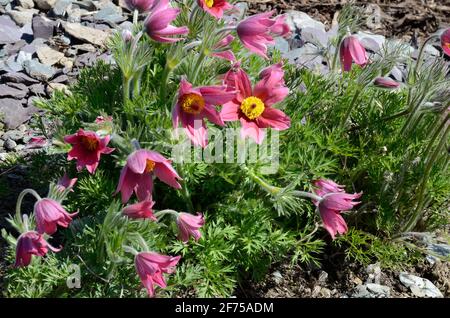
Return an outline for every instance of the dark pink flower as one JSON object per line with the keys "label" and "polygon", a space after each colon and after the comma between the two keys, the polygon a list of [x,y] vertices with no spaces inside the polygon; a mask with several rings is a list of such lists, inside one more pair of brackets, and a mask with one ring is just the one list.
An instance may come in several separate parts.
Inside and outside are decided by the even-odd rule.
{"label": "dark pink flower", "polygon": [[44,137],[38,136],[36,137],[31,137],[26,146],[27,149],[36,149],[45,147],[47,144],[47,139]]}
{"label": "dark pink flower", "polygon": [[181,124],[188,136],[195,145],[206,147],[207,143],[207,130],[204,118],[220,126],[224,126],[224,123],[215,107],[217,105],[221,105],[232,100],[236,92],[226,91],[227,86],[206,86],[195,88],[182,77],[178,96],[178,100],[173,109],[172,113],[173,125],[175,129]]}
{"label": "dark pink flower", "polygon": [[237,27],[237,33],[243,45],[251,51],[263,57],[268,58],[267,53],[267,45],[271,45],[275,44],[273,36],[287,36],[291,33],[289,27],[285,22],[285,16],[279,16],[274,19],[269,18],[274,14],[274,10],[269,12],[253,15],[240,22]]}
{"label": "dark pink flower", "polygon": [[236,58],[234,54],[230,49],[226,49],[229,45],[234,39],[234,36],[228,34],[214,46],[211,55],[212,56],[218,57],[229,61],[234,62],[236,61]]}
{"label": "dark pink flower", "polygon": [[162,181],[175,189],[180,189],[181,185],[177,181],[177,179],[181,179],[171,165],[171,161],[162,156],[159,152],[141,149],[130,154],[125,165],[122,170],[117,188],[115,193],[121,192],[122,202],[125,203],[129,200],[134,190],[140,202],[151,198],[153,186],[153,174]]}
{"label": "dark pink flower", "polygon": [[101,139],[95,132],[89,131],[84,131],[83,129],[79,129],[79,131],[75,134],[64,137],[64,141],[72,145],[72,149],[68,152],[68,160],[77,159],[77,170],[80,171],[85,167],[92,174],[94,173],[98,166],[101,154],[109,154],[114,151],[114,148],[107,147],[111,137],[109,135]]}
{"label": "dark pink flower", "polygon": [[231,9],[233,6],[230,4],[225,0],[197,0],[198,5],[206,12],[218,19],[222,18],[224,11]]}
{"label": "dark pink flower", "polygon": [[398,88],[400,85],[400,83],[388,77],[377,77],[374,81],[374,85],[378,87],[385,88]]}
{"label": "dark pink flower", "polygon": [[151,9],[154,4],[155,0],[125,0],[125,2],[128,8],[132,11],[137,10],[142,13],[142,12],[146,12],[151,10]]}
{"label": "dark pink flower", "polygon": [[67,228],[72,220],[72,218],[78,214],[78,213],[69,214],[57,201],[47,198],[36,201],[34,208],[34,212],[37,225],[37,230],[40,234],[45,233],[51,235],[55,233],[57,229],[57,225]]}
{"label": "dark pink flower", "polygon": [[260,75],[260,81],[252,88],[250,80],[247,74],[240,67],[230,70],[225,76],[224,81],[231,90],[238,90],[233,100],[223,105],[221,112],[221,116],[224,121],[240,121],[242,126],[241,133],[242,139],[250,135],[259,145],[264,138],[264,133],[263,128],[272,128],[278,130],[284,130],[290,128],[290,118],[283,112],[272,107],[275,104],[282,101],[288,95],[289,91],[284,82],[284,73],[282,69],[282,64],[278,63],[263,70]]}
{"label": "dark pink flower", "polygon": [[52,246],[44,239],[42,235],[34,231],[29,231],[20,235],[17,241],[16,250],[16,254],[15,267],[22,267],[27,266],[31,263],[32,255],[39,256],[41,257],[46,255],[49,249],[54,252],[58,252],[62,249],[57,249]]}
{"label": "dark pink flower", "polygon": [[352,66],[353,62],[358,65],[362,67],[366,65],[368,61],[368,57],[365,49],[356,36],[350,35],[345,37],[341,43],[340,48],[340,56],[341,62],[343,66],[344,71],[350,71]]}
{"label": "dark pink flower", "polygon": [[[78,178],[72,178],[72,179],[68,177],[67,173],[65,173],[61,179],[59,179],[57,184],[58,190],[62,192],[63,191],[69,188],[72,189],[75,184],[77,182]],[[74,190],[70,190],[72,191]]]}
{"label": "dark pink flower", "polygon": [[315,186],[319,187],[314,192],[323,198],[318,202],[314,200],[314,204],[318,206],[319,211],[324,227],[334,239],[337,233],[342,234],[346,233],[348,229],[346,222],[340,214],[342,211],[346,211],[352,209],[356,205],[360,203],[353,200],[361,197],[362,193],[349,194],[344,192],[343,187],[330,180],[326,180],[322,179],[315,182]]}
{"label": "dark pink flower", "polygon": [[441,46],[444,52],[447,56],[450,56],[450,28],[448,28],[440,35]]}
{"label": "dark pink flower", "polygon": [[184,212],[178,214],[177,223],[179,230],[179,239],[184,242],[188,242],[191,235],[197,242],[201,238],[201,233],[199,230],[205,223],[204,217],[201,213],[197,213],[197,215],[193,215],[188,213],[182,213]]}
{"label": "dark pink flower", "polygon": [[177,8],[171,8],[169,5],[169,0],[159,0],[159,1],[152,10],[150,14],[144,22],[147,34],[154,40],[158,42],[175,42],[184,39],[182,38],[175,38],[171,36],[178,35],[183,35],[189,33],[189,29],[185,26],[181,27],[176,27],[169,24],[177,17],[181,10]]}
{"label": "dark pink flower", "polygon": [[154,217],[152,208],[155,203],[154,201],[148,199],[125,207],[122,211],[122,213],[130,218],[135,219],[150,219],[155,221],[157,220],[155,216]]}
{"label": "dark pink flower", "polygon": [[135,267],[138,274],[143,285],[147,290],[149,297],[154,297],[154,283],[164,289],[167,285],[163,273],[167,273],[169,274],[173,273],[175,267],[179,261],[181,257],[179,256],[174,257],[170,256],[163,255],[153,252],[140,252],[135,257]]}

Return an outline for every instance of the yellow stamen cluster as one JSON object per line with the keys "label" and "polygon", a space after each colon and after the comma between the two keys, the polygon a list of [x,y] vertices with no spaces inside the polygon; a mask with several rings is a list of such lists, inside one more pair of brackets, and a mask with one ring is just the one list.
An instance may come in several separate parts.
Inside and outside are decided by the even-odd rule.
{"label": "yellow stamen cluster", "polygon": [[98,148],[99,144],[98,140],[94,139],[96,138],[91,138],[84,136],[82,136],[81,139],[81,143],[87,150],[92,151],[96,150]]}
{"label": "yellow stamen cluster", "polygon": [[146,160],[146,165],[145,172],[148,173],[153,171],[155,166],[155,162],[149,159]]}
{"label": "yellow stamen cluster", "polygon": [[265,106],[262,100],[254,96],[252,96],[243,100],[241,104],[240,108],[242,112],[248,119],[253,120],[259,117],[264,112]]}
{"label": "yellow stamen cluster", "polygon": [[205,3],[208,8],[212,8],[214,5],[214,0],[205,0]]}
{"label": "yellow stamen cluster", "polygon": [[181,109],[185,112],[191,114],[199,114],[203,109],[205,105],[205,101],[204,101],[203,97],[193,93],[182,96],[180,103]]}

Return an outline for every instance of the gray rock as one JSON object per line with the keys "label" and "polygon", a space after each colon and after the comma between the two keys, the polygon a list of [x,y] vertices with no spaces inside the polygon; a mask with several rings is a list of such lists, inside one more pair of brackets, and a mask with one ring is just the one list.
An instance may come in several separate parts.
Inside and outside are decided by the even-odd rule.
{"label": "gray rock", "polygon": [[32,22],[32,27],[35,40],[37,38],[49,39],[53,36],[55,24],[55,22],[46,18],[42,16],[34,16]]}
{"label": "gray rock", "polygon": [[38,8],[44,10],[48,10],[52,8],[55,5],[56,1],[57,0],[34,0],[35,3]]}
{"label": "gray rock", "polygon": [[29,85],[29,84],[38,83],[38,81],[34,79],[23,73],[16,72],[13,72],[2,75],[1,78],[2,80],[7,82],[22,83]]}
{"label": "gray rock", "polygon": [[19,100],[7,98],[2,98],[0,101],[0,111],[3,115],[2,120],[8,129],[15,129],[21,124],[29,120],[32,114],[37,113],[38,109],[34,107],[29,107],[25,108]]}
{"label": "gray rock", "polygon": [[450,245],[446,244],[444,244],[432,243],[427,246],[428,250],[429,250],[445,258],[446,258],[450,257]]}
{"label": "gray rock", "polygon": [[5,71],[8,72],[20,72],[23,68],[21,63],[16,62],[16,59],[17,55],[13,55],[9,57],[3,62],[4,64],[5,65],[1,68]]}
{"label": "gray rock", "polygon": [[63,23],[63,26],[66,32],[72,36],[80,40],[96,45],[100,46],[104,46],[108,37],[109,37],[109,33],[104,31],[84,26],[78,23]]}
{"label": "gray rock", "polygon": [[279,271],[276,271],[272,273],[273,280],[274,280],[276,284],[280,284],[283,280],[283,276],[282,275]]}
{"label": "gray rock", "polygon": [[0,140],[0,151],[2,149],[4,145],[4,142],[1,138]]}
{"label": "gray rock", "polygon": [[89,44],[81,44],[79,45],[75,45],[72,47],[78,50],[78,51],[85,52],[96,52],[97,50],[93,45]]}
{"label": "gray rock", "polygon": [[112,23],[118,23],[123,21],[127,19],[126,18],[122,16],[122,12],[121,8],[117,6],[110,2],[108,2],[102,9],[97,12],[93,16],[95,20],[107,22]]}
{"label": "gray rock", "polygon": [[0,44],[14,43],[20,41],[23,34],[21,30],[9,16],[3,15],[4,16],[0,16]]}
{"label": "gray rock", "polygon": [[381,268],[379,263],[374,263],[376,264],[371,264],[367,266],[366,271],[367,275],[368,273],[367,283],[371,283],[372,282],[377,283],[380,281],[381,275]]}
{"label": "gray rock", "polygon": [[8,86],[4,84],[0,84],[0,97],[4,98],[5,97],[11,97],[17,99],[21,99],[23,98],[27,95],[27,91],[21,90]]}
{"label": "gray rock", "polygon": [[69,77],[68,76],[63,74],[63,75],[58,76],[51,81],[54,83],[67,83],[69,81]]}
{"label": "gray rock", "polygon": [[44,96],[46,95],[45,86],[43,84],[39,83],[38,84],[34,84],[30,86],[29,87],[30,92],[35,95],[40,96]]}
{"label": "gray rock", "polygon": [[17,56],[15,61],[22,66],[23,66],[25,62],[31,60],[32,58],[32,54],[24,51],[20,51]]}
{"label": "gray rock", "polygon": [[15,149],[17,147],[17,143],[14,141],[10,139],[7,139],[4,144],[4,148],[7,150],[11,151]]}
{"label": "gray rock", "polygon": [[20,90],[22,90],[28,92],[28,87],[25,85],[21,83],[14,83],[10,82],[6,84],[9,86]]}
{"label": "gray rock", "polygon": [[289,45],[288,41],[281,37],[276,37],[275,40],[275,48],[279,50],[282,54],[287,53],[289,50]]}
{"label": "gray rock", "polygon": [[69,9],[70,11],[70,9],[72,5],[72,0],[57,0],[56,4],[53,6],[52,10],[52,14],[57,17],[64,17],[66,14]]}
{"label": "gray rock", "polygon": [[36,52],[40,62],[46,65],[51,66],[59,62],[63,57],[64,59],[64,54],[51,48],[48,46],[42,46],[38,48]]}
{"label": "gray rock", "polygon": [[0,0],[0,5],[5,6],[9,5],[12,1],[13,0]]}
{"label": "gray rock", "polygon": [[307,26],[300,29],[300,37],[303,42],[310,43],[320,47],[327,47],[329,39],[329,37],[325,30],[321,28]]}
{"label": "gray rock", "polygon": [[16,142],[22,139],[23,139],[24,135],[20,130],[16,129],[8,131],[7,132],[3,134],[1,138],[5,141],[9,139],[10,140],[12,140]]}
{"label": "gray rock", "polygon": [[440,291],[432,282],[427,279],[423,278],[403,272],[399,274],[399,278],[403,285],[410,288],[411,291],[415,296],[420,297],[439,298],[443,298],[443,294]]}
{"label": "gray rock", "polygon": [[357,35],[356,33],[357,38],[361,41],[361,43],[365,48],[374,52],[377,52],[382,48],[386,41],[386,38],[383,36],[364,31],[358,31]]}
{"label": "gray rock", "polygon": [[3,49],[1,50],[3,51],[5,55],[9,56],[17,53],[27,44],[26,41],[22,40],[19,41],[14,43],[4,45]]}
{"label": "gray rock", "polygon": [[314,28],[322,31],[325,32],[325,25],[322,23],[316,20],[312,19],[309,15],[304,12],[292,10],[287,10],[285,14],[286,18],[286,22],[289,26],[292,32],[297,32],[295,31],[300,30],[307,27]]}
{"label": "gray rock", "polygon": [[78,23],[81,21],[81,17],[83,10],[78,8],[72,8],[72,7],[68,9],[67,12],[68,17],[67,18],[67,22],[74,23]]}
{"label": "gray rock", "polygon": [[321,271],[318,278],[318,282],[323,283],[325,283],[328,279],[328,273],[325,271]]}
{"label": "gray rock", "polygon": [[390,297],[390,288],[387,286],[376,284],[368,283],[370,284],[356,286],[354,291],[351,296],[353,298],[386,298]]}
{"label": "gray rock", "polygon": [[24,62],[24,67],[28,75],[41,81],[46,81],[50,79],[55,73],[55,71],[51,66],[45,65],[41,63],[36,60],[32,60]]}
{"label": "gray rock", "polygon": [[34,1],[32,0],[16,0],[16,1],[20,7],[24,8],[25,9],[29,9],[34,8]]}
{"label": "gray rock", "polygon": [[37,10],[33,9],[27,9],[22,11],[12,10],[7,11],[7,14],[15,21],[17,25],[21,26],[21,27],[29,23],[31,23],[33,16],[33,14],[38,12]]}

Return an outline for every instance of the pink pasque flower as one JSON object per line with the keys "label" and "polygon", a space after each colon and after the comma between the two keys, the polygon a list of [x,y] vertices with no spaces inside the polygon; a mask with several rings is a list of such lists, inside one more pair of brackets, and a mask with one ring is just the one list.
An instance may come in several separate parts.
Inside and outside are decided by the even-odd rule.
{"label": "pink pasque flower", "polygon": [[267,52],[267,45],[273,45],[275,44],[273,36],[280,36],[287,37],[290,33],[289,27],[285,22],[285,16],[279,16],[274,19],[269,18],[274,14],[274,10],[269,12],[253,15],[242,21],[237,25],[237,33],[243,45],[252,52],[268,59]]}
{"label": "pink pasque flower", "polygon": [[197,242],[201,238],[201,233],[199,230],[205,223],[204,217],[201,213],[197,213],[197,215],[194,215],[187,213],[182,212],[178,214],[177,220],[177,224],[179,229],[179,239],[184,242],[188,242],[191,235]]}
{"label": "pink pasque flower", "polygon": [[77,159],[77,170],[80,171],[85,167],[92,174],[94,173],[98,166],[101,154],[109,154],[116,149],[107,147],[110,140],[110,135],[100,138],[95,132],[89,131],[84,131],[81,127],[77,133],[64,137],[64,141],[72,145],[72,149],[68,153],[68,160]]}
{"label": "pink pasque flower", "polygon": [[179,256],[174,257],[170,256],[163,255],[153,252],[140,252],[135,257],[135,267],[138,274],[143,285],[147,290],[149,297],[154,297],[154,283],[164,289],[167,285],[163,275],[164,272],[169,274],[173,273],[175,267],[179,261],[181,257]]}
{"label": "pink pasque flower", "polygon": [[43,237],[43,236],[35,231],[29,231],[20,235],[17,241],[16,252],[15,267],[22,267],[27,266],[31,263],[32,255],[39,256],[45,256],[49,249],[55,252],[60,252],[61,248],[58,249],[50,245]]}
{"label": "pink pasque flower", "polygon": [[378,87],[391,89],[400,87],[400,83],[388,77],[377,77],[374,81],[374,85]]}
{"label": "pink pasque flower", "polygon": [[115,193],[121,192],[122,202],[124,203],[128,202],[134,190],[140,202],[151,198],[153,187],[153,174],[162,181],[175,189],[180,189],[181,185],[177,181],[177,179],[181,179],[172,166],[170,161],[157,152],[143,149],[140,149],[130,154],[124,167],[121,172],[119,182]]}
{"label": "pink pasque flower", "polygon": [[282,101],[288,95],[289,91],[284,82],[284,73],[282,69],[282,64],[278,63],[263,70],[260,74],[260,81],[252,88],[250,80],[247,74],[239,66],[235,69],[230,70],[225,76],[224,81],[231,90],[238,90],[233,100],[223,105],[221,112],[221,116],[224,121],[240,121],[242,126],[241,133],[242,138],[249,136],[254,139],[256,143],[260,144],[264,138],[264,133],[263,128],[272,128],[278,130],[284,130],[290,128],[290,118],[282,111],[271,107],[275,104]]}
{"label": "pink pasque flower", "polygon": [[125,2],[127,6],[131,11],[138,10],[140,13],[150,11],[151,9],[154,4],[155,0],[125,0]]}
{"label": "pink pasque flower", "polygon": [[368,57],[365,49],[356,36],[350,35],[345,37],[341,43],[340,48],[340,57],[341,61],[344,71],[350,71],[352,66],[353,62],[358,65],[362,67],[366,65],[368,61]]}
{"label": "pink pasque flower", "polygon": [[197,0],[198,5],[206,12],[218,19],[221,19],[225,11],[230,9],[234,7],[225,0]]}
{"label": "pink pasque flower", "polygon": [[130,218],[135,219],[150,219],[154,221],[158,220],[154,217],[152,208],[155,203],[154,201],[150,200],[145,200],[128,206],[126,206],[122,211],[122,213]]}
{"label": "pink pasque flower", "polygon": [[158,42],[175,42],[184,39],[182,38],[175,38],[170,36],[179,35],[183,35],[189,33],[189,29],[185,26],[181,27],[176,27],[169,24],[177,17],[181,10],[177,8],[171,8],[169,5],[169,0],[159,0],[159,1],[152,10],[150,14],[147,18],[144,23],[147,34],[154,40]]}
{"label": "pink pasque flower", "polygon": [[448,28],[441,34],[440,38],[441,46],[444,52],[447,56],[450,56],[450,28]]}
{"label": "pink pasque flower", "polygon": [[32,136],[26,145],[26,148],[29,149],[35,149],[42,148],[46,146],[48,142],[46,138],[42,136]]}
{"label": "pink pasque flower", "polygon": [[62,192],[67,189],[70,188],[72,192],[73,191],[72,189],[76,182],[77,182],[78,178],[69,178],[67,173],[65,173],[62,178],[59,179],[57,184],[58,190]]}
{"label": "pink pasque flower", "polygon": [[233,62],[237,61],[236,60],[236,58],[232,50],[228,49],[226,49],[229,45],[234,39],[234,36],[227,34],[226,36],[215,45],[214,45],[212,54],[210,55],[213,56],[217,57]]}
{"label": "pink pasque flower", "polygon": [[330,180],[320,180],[315,182],[315,184],[318,188],[314,192],[323,198],[319,201],[314,201],[314,203],[318,208],[324,227],[329,233],[334,240],[336,233],[342,234],[346,233],[348,229],[346,222],[340,214],[343,211],[349,210],[361,202],[354,202],[353,200],[361,197],[362,193],[349,194],[344,192],[343,186],[337,184]]}
{"label": "pink pasque flower", "polygon": [[226,91],[227,86],[206,86],[195,88],[182,77],[178,96],[178,100],[172,111],[172,116],[173,126],[176,130],[180,122],[186,133],[193,143],[205,148],[208,142],[207,137],[207,130],[204,118],[220,126],[225,126],[218,111],[216,110],[215,105],[221,105],[232,100],[236,92]]}
{"label": "pink pasque flower", "polygon": [[67,228],[72,220],[72,218],[78,214],[78,212],[71,214],[67,213],[65,209],[57,201],[48,198],[44,198],[36,202],[34,206],[34,212],[36,220],[37,226],[37,230],[40,234],[45,233],[51,235],[55,233],[57,229],[57,225]]}

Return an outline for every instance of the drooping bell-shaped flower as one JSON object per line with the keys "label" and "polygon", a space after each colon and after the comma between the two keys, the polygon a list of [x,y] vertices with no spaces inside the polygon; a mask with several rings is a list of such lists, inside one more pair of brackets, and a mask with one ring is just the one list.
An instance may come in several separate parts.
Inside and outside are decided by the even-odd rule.
{"label": "drooping bell-shaped flower", "polygon": [[383,88],[391,89],[398,88],[400,85],[400,83],[394,80],[389,77],[377,77],[374,81],[374,85],[378,87]]}
{"label": "drooping bell-shaped flower", "polygon": [[60,203],[52,199],[48,198],[38,200],[35,204],[34,209],[34,213],[36,220],[37,226],[37,230],[40,234],[45,233],[51,235],[55,233],[58,225],[67,228],[72,220],[72,218],[78,214],[78,213],[69,214],[61,205]]}
{"label": "drooping bell-shaped flower", "polygon": [[152,208],[155,203],[154,201],[150,200],[145,200],[131,205],[126,206],[122,211],[122,213],[130,218],[135,219],[150,219],[154,221],[158,220],[154,217]]}
{"label": "drooping bell-shaped flower", "polygon": [[199,230],[205,223],[204,217],[201,213],[197,213],[197,215],[194,215],[187,213],[182,212],[178,214],[177,220],[177,224],[179,229],[179,239],[184,242],[188,242],[191,236],[197,241],[201,238],[201,233]]}
{"label": "drooping bell-shaped flower", "polygon": [[52,246],[44,239],[42,235],[35,231],[29,231],[20,235],[17,241],[16,252],[15,267],[21,267],[28,266],[31,262],[32,257],[33,255],[42,257],[46,255],[49,249],[54,252],[58,252],[62,249],[57,249]]}
{"label": "drooping bell-shaped flower", "polygon": [[368,57],[365,49],[356,36],[350,35],[345,37],[341,43],[340,48],[340,58],[344,71],[350,71],[352,66],[353,62],[358,65],[362,67],[366,65],[368,61]]}

